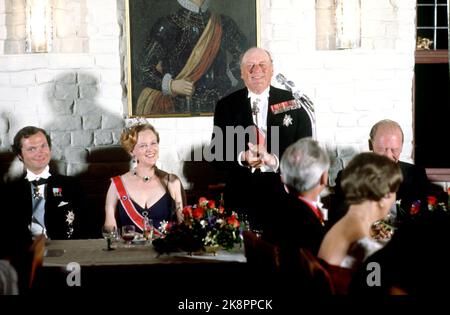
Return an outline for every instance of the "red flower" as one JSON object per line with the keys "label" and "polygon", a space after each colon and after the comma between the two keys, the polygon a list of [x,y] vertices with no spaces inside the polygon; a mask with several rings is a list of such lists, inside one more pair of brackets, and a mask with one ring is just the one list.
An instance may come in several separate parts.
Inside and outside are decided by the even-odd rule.
{"label": "red flower", "polygon": [[223,214],[225,210],[223,206],[219,206],[218,210],[220,214]]}
{"label": "red flower", "polygon": [[215,201],[213,200],[209,200],[208,203],[208,208],[213,209],[211,208],[216,208]]}
{"label": "red flower", "polygon": [[200,197],[198,201],[198,205],[203,206],[205,206],[208,202],[208,200],[204,197]]}
{"label": "red flower", "polygon": [[420,209],[420,200],[413,202],[411,206],[410,213],[412,215],[414,215],[418,213]]}
{"label": "red flower", "polygon": [[185,206],[182,211],[183,216],[186,218],[192,216],[192,206]]}
{"label": "red flower", "polygon": [[437,203],[437,198],[434,196],[429,196],[427,197],[428,201],[428,205],[435,206]]}
{"label": "red flower", "polygon": [[169,231],[171,228],[173,224],[173,222],[167,222],[166,226],[165,227],[165,231]]}
{"label": "red flower", "polygon": [[236,228],[238,228],[240,224],[237,218],[236,214],[233,213],[230,217],[227,218],[227,223],[231,225]]}
{"label": "red flower", "polygon": [[192,214],[193,218],[197,219],[201,219],[203,217],[204,213],[204,208],[202,207],[197,207],[193,210]]}

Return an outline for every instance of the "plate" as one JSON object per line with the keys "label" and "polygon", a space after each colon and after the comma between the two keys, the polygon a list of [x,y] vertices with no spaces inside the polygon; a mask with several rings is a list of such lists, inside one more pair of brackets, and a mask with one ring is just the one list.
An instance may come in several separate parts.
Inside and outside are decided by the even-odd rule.
{"label": "plate", "polygon": [[147,244],[147,240],[144,238],[140,239],[136,239],[132,240],[132,244],[139,245],[143,245]]}

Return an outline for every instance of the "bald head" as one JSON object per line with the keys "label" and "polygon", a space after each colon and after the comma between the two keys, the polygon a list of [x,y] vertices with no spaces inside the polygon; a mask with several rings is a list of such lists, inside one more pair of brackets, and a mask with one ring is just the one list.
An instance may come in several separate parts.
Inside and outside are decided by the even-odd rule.
{"label": "bald head", "polygon": [[247,88],[252,92],[256,94],[260,94],[266,89],[270,86],[271,80],[273,73],[273,65],[271,57],[269,53],[265,50],[257,47],[253,47],[246,51],[243,56],[241,62],[241,76]]}
{"label": "bald head", "polygon": [[390,120],[382,120],[375,124],[372,128],[370,133],[369,146],[370,150],[377,154],[383,155],[396,162],[398,162],[402,151],[404,135],[400,126],[397,122]]}

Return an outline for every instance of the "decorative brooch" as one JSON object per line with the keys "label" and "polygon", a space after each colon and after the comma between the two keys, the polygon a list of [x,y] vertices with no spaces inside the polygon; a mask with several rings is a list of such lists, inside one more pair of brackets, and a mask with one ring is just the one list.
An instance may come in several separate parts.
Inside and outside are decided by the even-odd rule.
{"label": "decorative brooch", "polygon": [[53,196],[58,197],[62,197],[62,188],[52,188],[53,194]]}
{"label": "decorative brooch", "polygon": [[289,114],[285,114],[285,115],[283,119],[283,125],[287,127],[291,125],[292,125],[293,121],[293,119]]}

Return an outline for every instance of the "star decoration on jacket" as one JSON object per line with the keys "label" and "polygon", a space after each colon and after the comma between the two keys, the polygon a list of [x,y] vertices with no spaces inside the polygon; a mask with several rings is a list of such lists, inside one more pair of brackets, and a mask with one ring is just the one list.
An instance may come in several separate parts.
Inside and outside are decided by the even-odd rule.
{"label": "star decoration on jacket", "polygon": [[38,185],[37,187],[33,187],[33,199],[39,199],[43,197],[42,192],[41,194],[40,188]]}
{"label": "star decoration on jacket", "polygon": [[287,127],[291,125],[292,125],[293,121],[292,117],[288,114],[286,114],[283,119],[283,125]]}
{"label": "star decoration on jacket", "polygon": [[67,212],[66,217],[66,222],[69,224],[67,225],[72,225],[73,221],[74,221],[75,215],[73,211],[71,210]]}

